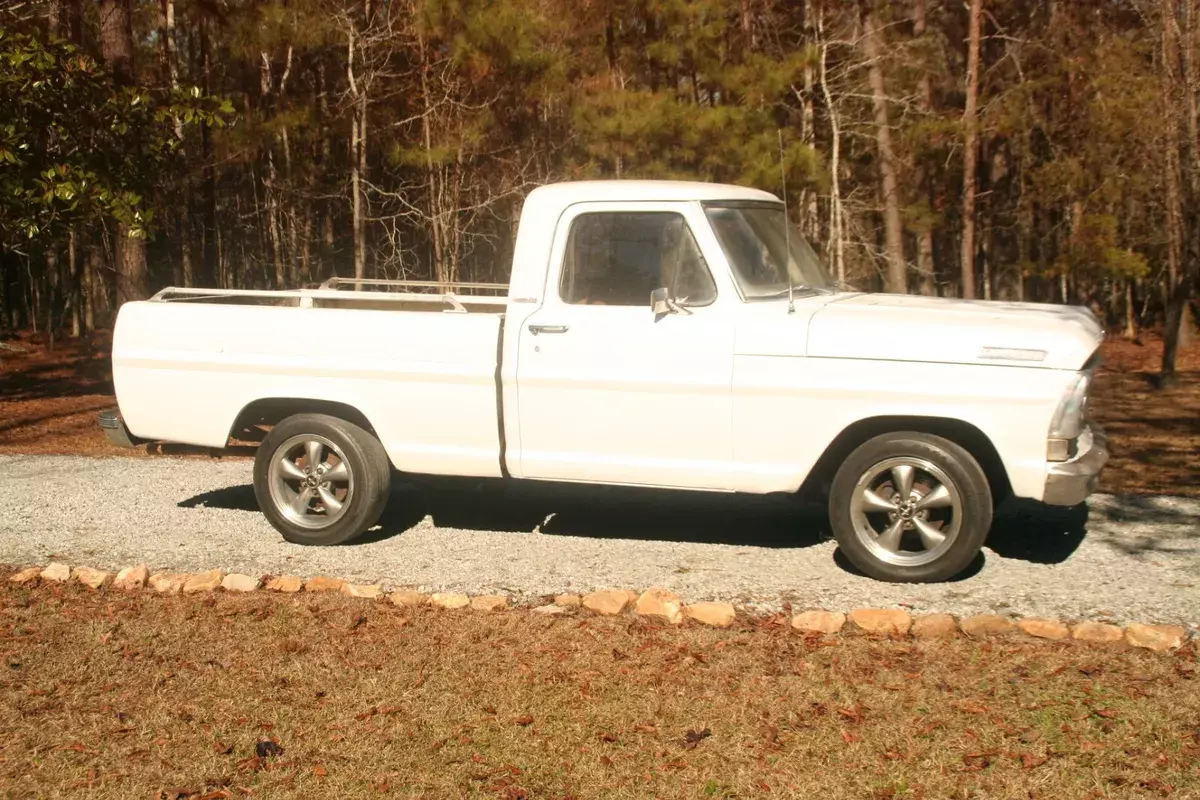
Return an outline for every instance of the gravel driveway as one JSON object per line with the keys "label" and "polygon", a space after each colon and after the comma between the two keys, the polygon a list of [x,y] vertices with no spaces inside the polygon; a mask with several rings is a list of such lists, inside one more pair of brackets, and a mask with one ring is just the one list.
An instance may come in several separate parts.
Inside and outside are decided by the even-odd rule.
{"label": "gravel driveway", "polygon": [[0,521],[0,562],[41,564],[53,558],[110,569],[146,561],[154,568],[328,575],[426,590],[496,591],[527,596],[602,588],[667,586],[688,600],[726,599],[770,610],[789,600],[796,609],[904,605],[915,612],[1000,613],[1190,624],[1200,623],[1200,501],[1191,498],[1095,496],[1088,509],[1058,510],[1027,504],[1003,510],[977,568],[959,581],[935,585],[887,585],[854,574],[845,567],[820,515],[797,508],[790,500],[466,481],[397,488],[381,525],[358,543],[332,549],[286,544],[257,512],[247,460],[149,459],[18,456],[0,458],[4,497]]}

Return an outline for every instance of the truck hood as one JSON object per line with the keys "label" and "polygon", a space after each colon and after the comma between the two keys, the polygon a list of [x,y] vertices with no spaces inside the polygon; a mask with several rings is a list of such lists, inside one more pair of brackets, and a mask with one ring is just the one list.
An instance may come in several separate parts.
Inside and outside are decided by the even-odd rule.
{"label": "truck hood", "polygon": [[834,298],[810,318],[807,353],[811,357],[825,357],[1022,366],[1079,370],[1091,357],[1102,341],[1104,331],[1092,311],[1080,306],[949,299],[904,295],[874,294],[848,294]]}

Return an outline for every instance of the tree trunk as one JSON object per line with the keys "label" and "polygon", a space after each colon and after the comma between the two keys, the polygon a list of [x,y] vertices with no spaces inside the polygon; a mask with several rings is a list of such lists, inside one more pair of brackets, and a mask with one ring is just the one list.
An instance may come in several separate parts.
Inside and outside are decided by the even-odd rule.
{"label": "tree trunk", "polygon": [[82,40],[83,18],[81,0],[52,0],[49,7],[48,24],[50,34],[75,44],[79,44]]}
{"label": "tree trunk", "polygon": [[82,305],[83,301],[81,264],[78,255],[76,228],[72,227],[68,237],[68,257],[70,277],[70,298],[71,334],[73,338],[79,338],[83,330],[83,322]]}
{"label": "tree trunk", "polygon": [[876,15],[870,5],[873,0],[868,0],[863,13],[865,55],[869,61],[868,76],[872,91],[882,199],[884,211],[885,253],[888,266],[885,291],[893,293],[907,293],[907,268],[903,247],[903,231],[895,159],[892,144],[887,93],[881,61],[883,51],[882,36]]}
{"label": "tree trunk", "polygon": [[[128,86],[136,84],[131,13],[131,0],[99,0],[100,31],[99,41],[102,58],[118,83]],[[144,299],[150,293],[145,254],[145,239],[135,233],[127,223],[118,222],[115,248],[116,278],[116,297],[118,307],[126,301]]]}
{"label": "tree trunk", "polygon": [[[933,225],[930,219],[923,220],[917,233],[917,269],[920,275],[922,295],[937,296],[937,285],[934,258]],[[933,95],[928,65],[923,62],[920,65],[920,76],[918,80],[918,108],[922,115],[929,117],[933,114]],[[915,0],[913,17],[915,38],[921,40],[926,37],[927,25],[927,0]],[[931,214],[933,203],[933,188],[923,165],[918,164],[912,181],[929,204]]]}
{"label": "tree trunk", "polygon": [[351,169],[352,216],[355,278],[361,279],[365,277],[365,226],[361,182],[361,168],[365,161],[362,155],[365,151],[365,131],[361,125],[365,120],[365,97],[361,96],[354,71],[354,61],[355,39],[353,22],[348,32],[347,61],[347,76],[354,101],[351,108],[351,134],[349,150],[349,158]]}
{"label": "tree trunk", "polygon": [[1194,0],[1186,0],[1182,9],[1176,0],[1160,0],[1159,6],[1162,48],[1163,90],[1164,111],[1171,124],[1167,144],[1169,165],[1173,161],[1179,165],[1178,225],[1180,234],[1179,271],[1167,298],[1161,383],[1164,387],[1174,381],[1178,351],[1189,331],[1188,307],[1192,285],[1200,271],[1200,211],[1195,206],[1200,199],[1200,144],[1196,140],[1200,132],[1200,115],[1197,102],[1196,26]]}
{"label": "tree trunk", "polygon": [[827,70],[829,44],[824,40],[823,15],[818,17],[818,33],[822,40],[820,47],[820,80],[831,127],[831,147],[830,164],[831,186],[830,241],[829,249],[833,254],[834,267],[839,287],[844,287],[846,281],[844,248],[845,240],[844,215],[840,185],[840,154],[841,138],[839,112],[830,92]]}
{"label": "tree trunk", "polygon": [[[816,70],[810,59],[806,59],[803,72],[804,91],[801,103],[802,115],[802,142],[809,147],[815,148],[816,138],[815,126],[814,97],[816,78]],[[802,193],[800,203],[800,228],[805,237],[814,242],[819,238],[818,192],[814,189],[806,188]],[[816,41],[816,24],[813,6],[815,0],[804,0],[803,16],[804,41],[807,46]]]}
{"label": "tree trunk", "polygon": [[1125,337],[1131,340],[1137,338],[1137,321],[1135,307],[1135,294],[1134,279],[1126,279],[1124,288],[1125,294],[1124,301],[1125,323]]}
{"label": "tree trunk", "polygon": [[431,122],[432,106],[426,72],[426,51],[424,37],[418,38],[420,60],[422,101],[425,112],[422,116],[422,134],[426,155],[426,161],[430,230],[434,260],[433,269],[434,279],[440,281],[447,280],[446,245],[441,216],[441,177],[439,167],[434,164],[432,157],[432,131]]}
{"label": "tree trunk", "polygon": [[[175,276],[176,284],[190,287],[193,282],[190,239],[191,234],[190,193],[185,185],[183,192],[186,197],[177,209],[165,210],[164,216],[172,217],[172,239],[179,242],[180,256]],[[173,90],[178,89],[178,72],[175,53],[175,0],[159,0],[159,10],[160,68],[163,81]],[[173,120],[174,131],[177,139],[183,141],[182,121],[177,115]]]}
{"label": "tree trunk", "polygon": [[97,286],[98,282],[97,277],[100,256],[98,248],[93,244],[88,247],[88,251],[84,260],[82,281],[84,297],[83,304],[84,330],[90,334],[96,329],[96,316],[95,311],[98,298]]}
{"label": "tree trunk", "polygon": [[[318,111],[320,122],[319,155],[318,164],[323,175],[327,175],[331,168],[332,144],[332,137],[329,131],[329,117],[328,90],[326,84],[326,74],[324,60],[319,60],[316,69],[316,79],[318,99]],[[322,205],[321,226],[321,246],[318,251],[317,269],[318,277],[322,279],[331,275],[334,270],[332,262],[334,242],[333,218],[335,211],[335,201],[327,198]],[[311,170],[310,185],[315,184],[317,170]]]}
{"label": "tree trunk", "polygon": [[[217,179],[211,130],[209,125],[201,122],[201,138],[202,180],[204,187],[202,205],[202,257],[195,279],[196,284],[224,287],[221,283],[220,254],[217,225]],[[202,79],[204,92],[208,94],[212,92],[210,23],[206,16],[201,16],[199,23],[200,55]]]}
{"label": "tree trunk", "polygon": [[963,119],[963,143],[964,149],[963,166],[962,225],[961,258],[960,263],[962,297],[972,299],[976,297],[975,282],[975,223],[977,152],[977,112],[982,0],[970,0],[968,52],[966,83],[966,96]]}

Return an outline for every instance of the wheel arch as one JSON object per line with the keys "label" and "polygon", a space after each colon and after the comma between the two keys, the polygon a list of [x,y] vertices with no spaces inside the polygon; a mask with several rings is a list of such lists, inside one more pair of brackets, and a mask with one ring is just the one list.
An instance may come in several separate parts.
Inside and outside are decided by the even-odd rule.
{"label": "wheel arch", "polygon": [[248,403],[237,415],[230,427],[227,437],[247,441],[260,441],[265,434],[258,426],[273,426],[291,416],[308,413],[328,415],[350,422],[362,428],[378,439],[378,434],[366,415],[354,406],[343,402],[311,398],[261,398]]}
{"label": "wheel arch", "polygon": [[1012,492],[1008,473],[997,449],[989,437],[975,425],[958,419],[927,416],[877,416],[859,420],[847,426],[831,441],[805,480],[800,490],[800,494],[827,496],[835,472],[855,448],[878,435],[901,431],[931,434],[950,440],[967,450],[976,460],[985,473],[995,504]]}

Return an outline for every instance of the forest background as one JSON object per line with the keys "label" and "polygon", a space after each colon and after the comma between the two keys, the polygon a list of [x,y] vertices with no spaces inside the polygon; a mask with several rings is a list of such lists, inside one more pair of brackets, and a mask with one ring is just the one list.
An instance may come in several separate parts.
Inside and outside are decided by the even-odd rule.
{"label": "forest background", "polygon": [[841,283],[860,290],[1089,305],[1113,332],[1163,331],[1163,378],[1171,379],[1180,338],[1191,337],[1200,258],[1200,0],[264,0],[0,0],[0,332],[33,329],[54,336],[84,336],[110,325],[120,304],[167,285],[290,289],[337,276],[504,282],[523,196],[544,182],[590,178],[678,178],[733,182],[788,194],[791,215]]}

